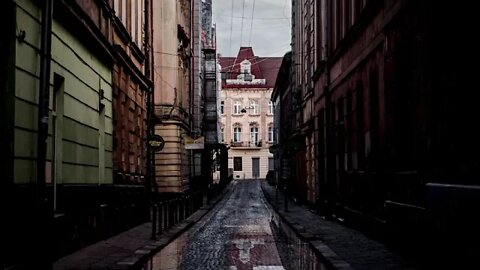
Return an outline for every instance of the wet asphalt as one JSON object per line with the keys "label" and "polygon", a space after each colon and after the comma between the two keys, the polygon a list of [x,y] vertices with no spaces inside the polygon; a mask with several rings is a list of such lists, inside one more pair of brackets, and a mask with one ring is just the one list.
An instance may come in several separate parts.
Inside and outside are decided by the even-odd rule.
{"label": "wet asphalt", "polygon": [[273,218],[272,210],[267,206],[259,181],[249,180],[245,180],[234,183],[233,191],[220,202],[201,220],[191,228],[155,255],[145,268],[149,270],[200,269],[234,269],[241,270],[245,269],[260,270],[279,270],[284,269],[278,250],[285,250],[285,248],[277,249],[277,245],[288,245],[283,238],[276,241],[272,230],[271,222]]}

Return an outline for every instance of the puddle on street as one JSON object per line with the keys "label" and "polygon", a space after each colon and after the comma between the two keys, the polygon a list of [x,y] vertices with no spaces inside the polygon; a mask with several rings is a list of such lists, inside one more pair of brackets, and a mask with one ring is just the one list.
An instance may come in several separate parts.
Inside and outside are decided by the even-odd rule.
{"label": "puddle on street", "polygon": [[144,266],[143,270],[207,269],[250,270],[292,270],[296,269],[309,270],[322,270],[327,269],[318,259],[308,244],[296,237],[294,232],[286,225],[282,223],[276,214],[266,203],[257,182],[252,181],[239,184],[226,201],[220,203],[206,216],[186,232],[181,235],[155,255]]}

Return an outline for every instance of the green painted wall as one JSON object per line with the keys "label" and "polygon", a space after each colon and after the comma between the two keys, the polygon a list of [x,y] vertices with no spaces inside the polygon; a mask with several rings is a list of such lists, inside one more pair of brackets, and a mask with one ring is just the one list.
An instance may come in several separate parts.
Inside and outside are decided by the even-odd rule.
{"label": "green painted wall", "polygon": [[[112,183],[112,134],[113,130],[112,119],[112,66],[101,62],[87,47],[70,32],[54,21],[53,25],[50,103],[51,115],[49,123],[48,158],[47,181],[52,181],[56,177],[58,183]],[[28,0],[16,0],[17,29],[26,31],[25,41],[16,41],[15,119],[14,166],[14,183],[35,182],[36,141],[39,70],[40,58],[38,54],[40,43],[40,9]],[[99,105],[100,101],[99,94],[100,89],[104,90],[103,111]],[[54,87],[54,76],[63,78],[63,82]]]}

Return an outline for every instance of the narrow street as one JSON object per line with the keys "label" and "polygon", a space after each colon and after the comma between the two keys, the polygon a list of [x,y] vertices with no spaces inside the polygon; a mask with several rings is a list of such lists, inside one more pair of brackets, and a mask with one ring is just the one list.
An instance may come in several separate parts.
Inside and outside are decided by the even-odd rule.
{"label": "narrow street", "polygon": [[150,270],[191,269],[266,269],[275,270],[285,269],[281,261],[288,258],[288,250],[291,245],[284,240],[278,240],[270,227],[273,216],[272,210],[267,206],[259,181],[246,181],[234,182],[233,191],[228,195],[206,216],[197,224],[159,252],[143,269]]}

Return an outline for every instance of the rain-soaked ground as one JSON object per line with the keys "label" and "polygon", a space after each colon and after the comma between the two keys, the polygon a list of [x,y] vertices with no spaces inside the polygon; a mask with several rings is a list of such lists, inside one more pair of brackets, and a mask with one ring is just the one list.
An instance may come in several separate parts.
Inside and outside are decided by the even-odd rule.
{"label": "rain-soaked ground", "polygon": [[189,230],[180,236],[154,256],[145,266],[144,270],[203,269],[242,269],[263,270],[300,269],[327,269],[318,260],[306,244],[295,237],[293,232],[288,229],[279,219],[266,203],[259,181],[244,180],[234,183],[233,192],[217,204],[215,208]]}

